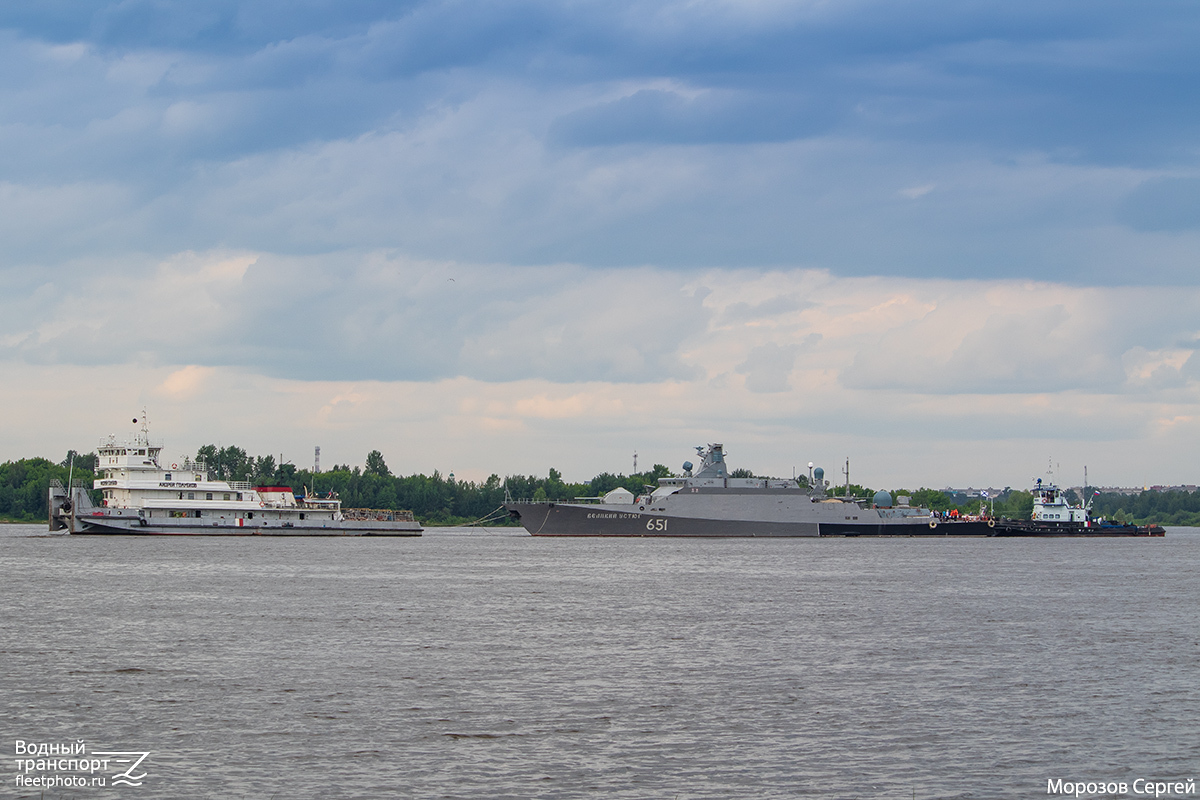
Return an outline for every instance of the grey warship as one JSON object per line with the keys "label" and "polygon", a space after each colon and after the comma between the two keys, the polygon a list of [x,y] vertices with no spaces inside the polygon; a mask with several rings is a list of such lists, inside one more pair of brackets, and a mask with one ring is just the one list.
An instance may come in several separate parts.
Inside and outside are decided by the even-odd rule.
{"label": "grey warship", "polygon": [[696,448],[703,463],[694,471],[691,462],[684,462],[683,477],[660,478],[654,491],[637,496],[619,488],[601,498],[580,499],[574,502],[507,501],[504,508],[533,536],[771,537],[872,536],[994,536],[994,521],[984,519],[943,521],[928,510],[893,504],[887,492],[878,492],[873,503],[828,496],[822,470],[816,470],[814,486],[809,487],[794,479],[756,478],[733,478],[728,475],[722,443]]}

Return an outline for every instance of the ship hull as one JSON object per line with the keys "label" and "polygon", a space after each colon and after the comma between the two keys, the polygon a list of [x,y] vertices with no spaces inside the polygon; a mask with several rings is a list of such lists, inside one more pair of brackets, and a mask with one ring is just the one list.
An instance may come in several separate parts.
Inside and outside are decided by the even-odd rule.
{"label": "ship hull", "polygon": [[1082,523],[1060,523],[1014,520],[1003,520],[997,523],[995,536],[1006,537],[1058,538],[1078,537],[1095,538],[1124,537],[1165,537],[1165,529],[1156,525],[1139,526],[1133,525],[1086,525]]}
{"label": "ship hull", "polygon": [[927,516],[868,522],[720,519],[647,512],[625,508],[584,503],[505,503],[506,510],[533,536],[569,536],[744,538],[969,536],[984,537],[994,535],[994,529],[985,521],[957,521],[931,524]]}
{"label": "ship hull", "polygon": [[60,525],[51,529],[65,529],[76,535],[243,536],[421,536],[423,528],[415,521],[337,520],[289,521],[267,520],[229,520],[207,521],[203,524],[185,518],[177,519],[147,520],[134,516],[104,514],[94,516],[60,517]]}
{"label": "ship hull", "polygon": [[421,536],[423,528],[407,511],[353,509],[338,518],[328,511],[317,509],[260,508],[250,511],[211,504],[205,509],[186,512],[188,516],[175,516],[170,509],[97,507],[92,505],[86,490],[77,486],[69,493],[60,485],[49,488],[49,530],[78,535],[247,536]]}

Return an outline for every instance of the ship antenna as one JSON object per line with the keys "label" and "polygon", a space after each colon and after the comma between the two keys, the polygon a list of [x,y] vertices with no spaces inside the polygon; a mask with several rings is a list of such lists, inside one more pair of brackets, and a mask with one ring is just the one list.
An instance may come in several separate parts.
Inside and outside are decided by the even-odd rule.
{"label": "ship antenna", "polygon": [[72,450],[70,454],[69,469],[67,488],[67,493],[68,499],[71,503],[72,507],[72,525],[69,532],[73,534],[74,506],[75,505],[74,500],[71,495],[73,479],[73,465],[75,454]]}

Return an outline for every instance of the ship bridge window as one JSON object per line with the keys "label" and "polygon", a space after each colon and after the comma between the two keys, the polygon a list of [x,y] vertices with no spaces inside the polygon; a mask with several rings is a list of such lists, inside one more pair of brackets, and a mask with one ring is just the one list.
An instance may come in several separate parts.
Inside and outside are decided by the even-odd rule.
{"label": "ship bridge window", "polygon": [[213,498],[213,493],[209,492],[210,493],[206,493],[206,495],[205,499],[208,500],[212,500]]}

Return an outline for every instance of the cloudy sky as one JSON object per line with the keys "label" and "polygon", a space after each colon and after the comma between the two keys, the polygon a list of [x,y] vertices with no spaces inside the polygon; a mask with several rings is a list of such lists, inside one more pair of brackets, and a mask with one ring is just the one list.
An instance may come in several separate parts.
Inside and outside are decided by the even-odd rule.
{"label": "cloudy sky", "polygon": [[491,2],[39,0],[0,8],[0,460],[92,449],[103,434],[127,434],[144,407],[171,455],[214,441],[310,464],[360,463],[378,447],[395,473],[450,471],[469,479],[558,468],[573,481],[659,462],[676,469],[698,443],[724,441],[732,466],[785,476],[815,460],[837,481],[848,457],[852,480],[873,486],[1024,485],[1054,463],[1063,482],[1108,485],[1200,483],[1200,7],[1181,2],[722,1]]}

